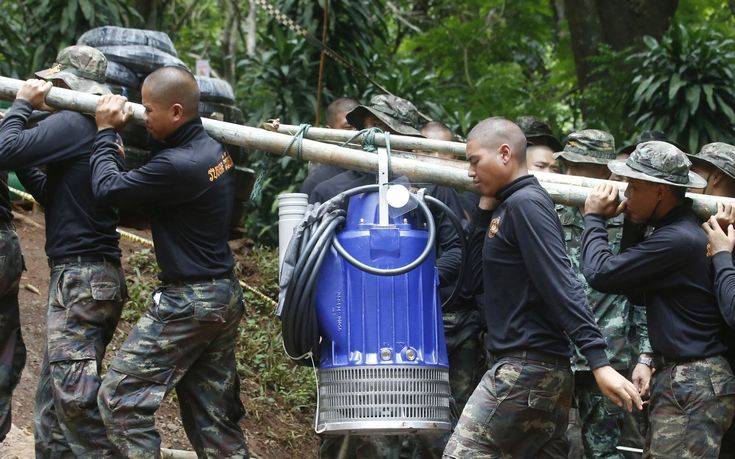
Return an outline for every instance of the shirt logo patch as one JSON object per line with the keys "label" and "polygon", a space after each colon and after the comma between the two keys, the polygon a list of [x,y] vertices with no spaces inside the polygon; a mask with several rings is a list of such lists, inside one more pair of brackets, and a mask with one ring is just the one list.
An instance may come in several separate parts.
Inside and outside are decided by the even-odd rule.
{"label": "shirt logo patch", "polygon": [[226,172],[234,166],[233,162],[229,154],[225,151],[216,165],[212,167],[208,170],[209,181],[212,182],[216,180]]}
{"label": "shirt logo patch", "polygon": [[487,237],[489,238],[493,238],[497,233],[499,229],[500,221],[500,217],[495,217],[490,223],[488,230]]}

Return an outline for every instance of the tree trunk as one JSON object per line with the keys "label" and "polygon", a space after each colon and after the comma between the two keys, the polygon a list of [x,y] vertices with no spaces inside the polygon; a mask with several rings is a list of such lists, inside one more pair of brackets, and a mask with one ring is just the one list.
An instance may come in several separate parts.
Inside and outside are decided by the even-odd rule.
{"label": "tree trunk", "polygon": [[646,34],[659,39],[667,29],[678,7],[678,0],[564,0],[564,11],[568,20],[579,85],[582,89],[594,80],[594,65],[589,59],[598,53],[600,45],[605,44],[616,50],[621,50],[638,44]]}
{"label": "tree trunk", "polygon": [[256,14],[257,10],[254,0],[249,0],[249,6],[248,15],[246,21],[247,38],[246,43],[246,51],[248,57],[252,57],[255,55],[257,32]]}

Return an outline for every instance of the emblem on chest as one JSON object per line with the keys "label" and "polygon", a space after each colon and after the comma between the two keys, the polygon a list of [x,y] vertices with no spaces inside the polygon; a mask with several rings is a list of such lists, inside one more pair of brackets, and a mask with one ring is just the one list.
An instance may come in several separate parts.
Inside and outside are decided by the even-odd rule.
{"label": "emblem on chest", "polygon": [[489,238],[493,238],[497,233],[499,229],[500,223],[500,217],[495,217],[497,218],[492,219],[489,225],[487,236]]}

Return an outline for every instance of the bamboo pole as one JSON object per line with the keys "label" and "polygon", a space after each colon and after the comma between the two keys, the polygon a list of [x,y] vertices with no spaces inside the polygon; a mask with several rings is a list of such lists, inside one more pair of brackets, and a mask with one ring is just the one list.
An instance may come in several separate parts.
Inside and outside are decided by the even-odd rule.
{"label": "bamboo pole", "polygon": [[[277,155],[298,156],[297,144],[292,142],[292,136],[262,129],[204,118],[202,120],[204,127],[211,136],[222,143],[260,150]],[[391,173],[395,176],[405,176],[417,183],[433,183],[460,189],[474,191],[474,186],[467,174],[466,166],[447,164],[448,159],[441,163],[415,158],[408,156],[395,155],[391,161]],[[378,167],[377,155],[314,140],[304,139],[302,143],[302,159],[333,165],[364,172],[375,172]],[[537,173],[540,182],[556,203],[574,206],[582,206],[593,185],[602,181],[583,177]],[[99,96],[53,87],[45,100],[52,107],[88,113],[94,113]],[[716,211],[717,202],[735,205],[735,199],[714,197],[691,193],[698,215],[704,219]],[[19,80],[0,77],[0,99],[12,100],[23,82]],[[132,107],[134,123],[143,123],[144,108],[140,104],[128,103]],[[431,141],[439,143],[465,145],[457,142]],[[610,182],[624,190],[625,183]],[[410,145],[404,144],[402,148],[412,149]]]}
{"label": "bamboo pole", "polygon": [[[428,151],[452,154],[458,157],[464,157],[465,153],[465,143],[459,142],[437,140],[411,136],[397,135],[390,134],[390,139],[391,147],[402,150],[410,150]],[[338,142],[343,143],[350,139],[357,134],[357,131],[314,127],[310,127],[306,133],[305,138],[313,140]],[[271,120],[263,124],[263,128],[270,131],[288,135],[293,135],[299,130],[299,126],[282,124],[277,120]],[[385,139],[381,136],[375,136],[375,142],[377,146],[385,147]],[[354,143],[362,143],[362,135],[353,140]]]}

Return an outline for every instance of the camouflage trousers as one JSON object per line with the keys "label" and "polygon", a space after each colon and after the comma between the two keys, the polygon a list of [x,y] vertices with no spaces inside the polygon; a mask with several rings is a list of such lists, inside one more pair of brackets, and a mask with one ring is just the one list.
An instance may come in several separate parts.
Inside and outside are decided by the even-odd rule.
{"label": "camouflage trousers", "polygon": [[26,361],[26,350],[21,333],[18,298],[19,283],[23,267],[23,263],[19,241],[15,232],[11,230],[0,230],[0,443],[4,440],[11,427],[11,395],[19,380]]}
{"label": "camouflage trousers", "polygon": [[235,277],[195,283],[168,284],[157,290],[149,307],[133,329],[111,363],[99,393],[99,406],[110,439],[125,457],[139,458],[160,457],[160,437],[155,428],[154,416],[168,392],[175,387],[186,434],[199,458],[248,458],[246,442],[239,423],[245,411],[240,399],[239,378],[236,371],[235,348],[239,322],[244,312],[243,293]]}
{"label": "camouflage trousers", "polygon": [[108,344],[112,338],[119,319],[126,294],[124,275],[119,265],[105,262],[94,263],[76,262],[54,266],[51,270],[47,319],[47,340],[41,372],[36,394],[34,420],[36,457],[50,458],[67,457],[109,457],[115,454],[114,448],[107,438],[97,405],[97,398],[101,377],[101,364]]}
{"label": "camouflage trousers", "polygon": [[562,358],[555,364],[513,357],[501,357],[484,376],[468,401],[444,453],[444,457],[458,459],[472,457],[494,458],[517,457],[544,457],[567,458],[567,447],[565,438],[572,393],[572,376],[568,361]]}
{"label": "camouflage trousers", "polygon": [[646,457],[714,458],[718,456],[723,435],[730,425],[735,411],[735,378],[729,364],[722,355],[675,365],[658,364],[652,383],[650,427],[646,441]]}
{"label": "camouflage trousers", "polygon": [[595,381],[594,377],[590,371],[580,371],[575,373],[575,385],[574,392],[581,425],[581,436],[585,457],[592,458],[624,459],[624,455],[616,449],[621,443],[622,432],[626,419],[626,414],[625,410],[617,406],[601,393]]}
{"label": "camouflage trousers", "polygon": [[[449,375],[452,398],[452,424],[456,423],[470,396],[482,377],[486,368],[484,356],[483,344],[480,338],[481,324],[478,311],[468,308],[442,314],[449,362]],[[404,457],[420,459],[441,457],[450,435],[446,434],[423,434],[408,436],[369,436],[363,435],[341,436],[325,436],[321,438],[320,458],[336,458],[340,457],[361,458],[395,458]]]}

